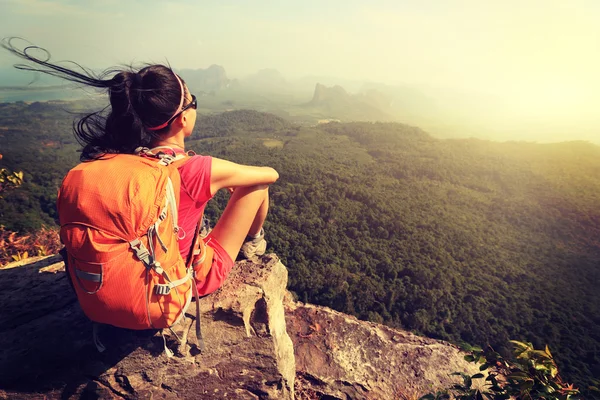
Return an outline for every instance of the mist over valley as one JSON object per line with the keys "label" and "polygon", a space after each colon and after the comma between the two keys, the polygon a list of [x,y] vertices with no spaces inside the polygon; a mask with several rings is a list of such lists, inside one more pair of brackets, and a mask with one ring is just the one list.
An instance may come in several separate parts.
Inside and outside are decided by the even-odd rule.
{"label": "mist over valley", "polygon": [[[553,121],[551,117],[540,118],[513,111],[495,97],[453,91],[441,88],[393,85],[368,81],[357,81],[321,76],[308,76],[297,79],[287,79],[276,69],[264,69],[240,78],[230,78],[224,67],[214,64],[206,68],[177,70],[198,98],[200,107],[206,112],[218,112],[236,109],[252,109],[272,113],[297,123],[312,124],[333,120],[342,122],[361,121],[399,122],[417,126],[437,137],[444,138],[466,138],[470,137],[500,141],[524,141],[545,143],[578,140],[600,143],[600,131],[593,125],[580,127],[560,121]],[[64,100],[99,98],[99,94],[88,89],[84,91],[55,78],[36,73],[28,73],[8,68],[0,68],[0,102]]]}

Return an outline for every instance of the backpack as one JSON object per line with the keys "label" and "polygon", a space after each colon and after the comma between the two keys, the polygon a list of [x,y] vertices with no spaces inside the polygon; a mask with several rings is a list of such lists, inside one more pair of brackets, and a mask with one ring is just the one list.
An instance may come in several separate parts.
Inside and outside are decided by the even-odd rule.
{"label": "backpack", "polygon": [[[66,248],[65,264],[83,312],[94,322],[135,330],[169,328],[183,319],[194,294],[198,297],[190,261],[185,263],[180,254],[177,237],[181,233],[178,224],[178,207],[181,181],[177,168],[189,159],[183,155],[169,155],[159,152],[157,156],[148,149],[141,149],[140,155],[126,154],[107,155],[104,159],[81,163],[68,172],[60,187],[57,202],[60,224],[60,237]],[[203,347],[199,324],[199,310],[197,310],[196,326],[201,349]],[[97,338],[94,324],[94,339],[99,351],[104,348]],[[169,357],[172,353],[165,342],[165,351]]]}

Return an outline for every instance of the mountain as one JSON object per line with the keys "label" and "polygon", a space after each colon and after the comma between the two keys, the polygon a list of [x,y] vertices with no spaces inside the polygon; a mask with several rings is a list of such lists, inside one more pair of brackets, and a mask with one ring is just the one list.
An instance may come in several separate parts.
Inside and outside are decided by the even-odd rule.
{"label": "mountain", "polygon": [[317,110],[322,113],[324,117],[345,120],[357,120],[388,121],[393,120],[392,116],[388,113],[390,105],[390,100],[377,90],[370,90],[362,93],[354,94],[350,94],[342,87],[338,85],[330,87],[317,83],[315,87],[314,93],[311,101],[306,104],[306,108]]}
{"label": "mountain", "polygon": [[295,86],[304,88],[305,87],[312,91],[316,83],[320,83],[326,86],[341,86],[350,92],[361,92],[365,82],[361,80],[357,80],[345,79],[337,77],[317,75],[307,75],[294,80],[293,82]]}
{"label": "mountain", "polygon": [[352,101],[350,95],[346,92],[344,88],[338,85],[329,88],[317,82],[315,89],[312,100],[311,100],[310,104],[315,105],[329,104],[337,102],[338,103],[344,103],[348,104]]}
{"label": "mountain", "polygon": [[185,69],[178,71],[192,91],[214,91],[223,89],[228,87],[230,80],[227,76],[225,69],[221,66],[214,64],[205,69]]}
{"label": "mountain", "polygon": [[389,100],[388,106],[389,112],[402,121],[407,123],[416,124],[416,122],[426,120],[432,116],[439,116],[440,112],[434,98],[428,96],[419,89],[408,86],[396,86],[373,82],[369,82],[362,85],[360,92],[376,91]]}

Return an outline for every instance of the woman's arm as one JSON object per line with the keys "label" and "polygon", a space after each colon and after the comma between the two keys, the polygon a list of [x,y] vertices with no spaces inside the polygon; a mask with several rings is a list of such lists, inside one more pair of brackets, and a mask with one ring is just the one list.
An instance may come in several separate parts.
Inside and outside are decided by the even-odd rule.
{"label": "woman's arm", "polygon": [[247,166],[216,158],[213,157],[211,171],[211,193],[215,194],[219,189],[232,187],[233,188],[243,186],[251,186],[265,184],[273,184],[279,177],[277,171],[270,167]]}

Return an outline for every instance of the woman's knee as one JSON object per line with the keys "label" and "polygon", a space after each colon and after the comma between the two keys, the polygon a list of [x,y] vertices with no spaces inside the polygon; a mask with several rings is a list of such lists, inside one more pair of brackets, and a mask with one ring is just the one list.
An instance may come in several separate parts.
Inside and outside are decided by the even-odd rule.
{"label": "woman's knee", "polygon": [[250,191],[268,191],[269,185],[263,184],[258,184],[260,185],[256,185],[245,187]]}

